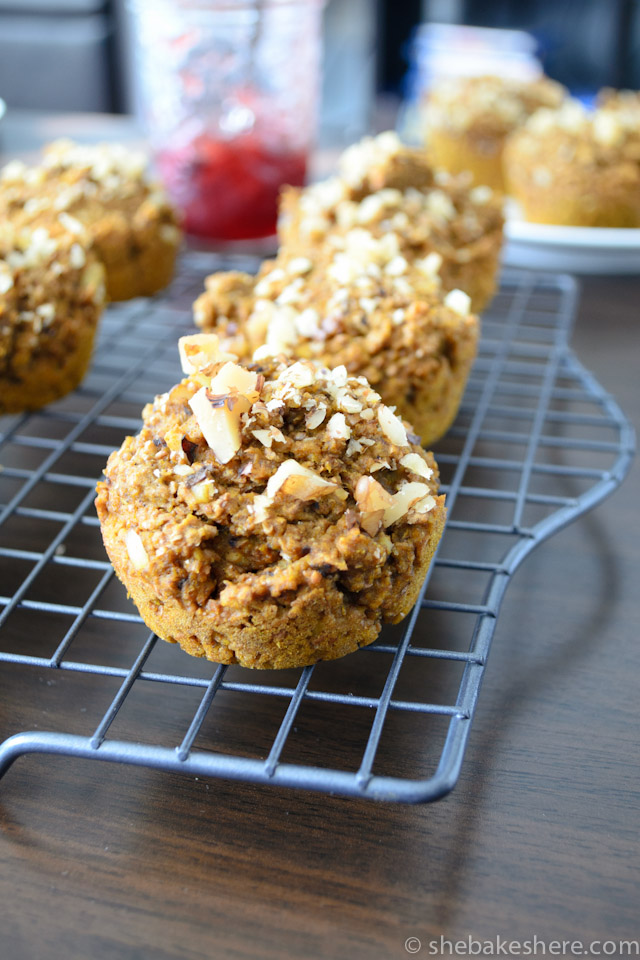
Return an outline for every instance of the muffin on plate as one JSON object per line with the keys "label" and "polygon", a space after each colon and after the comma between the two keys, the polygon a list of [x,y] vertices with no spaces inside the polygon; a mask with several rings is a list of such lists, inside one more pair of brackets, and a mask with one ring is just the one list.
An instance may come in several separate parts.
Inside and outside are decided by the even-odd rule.
{"label": "muffin on plate", "polygon": [[596,107],[601,110],[620,112],[632,112],[636,114],[640,109],[640,91],[625,89],[618,90],[613,88],[604,88],[599,91],[596,101]]}
{"label": "muffin on plate", "polygon": [[[399,237],[401,254],[410,262],[435,252],[441,260],[438,272],[443,290],[463,289],[471,298],[473,311],[481,312],[495,292],[503,231],[502,197],[486,186],[471,186],[469,173],[453,176],[443,171],[433,172],[425,161],[424,153],[420,153],[419,162],[430,178],[405,178],[403,187],[388,186],[387,182],[399,182],[399,177],[385,176],[385,166],[380,160],[373,169],[376,173],[375,182],[384,183],[382,187],[361,197],[362,188],[354,192],[350,183],[341,176],[301,189],[289,188],[284,191],[281,204],[279,228],[283,248],[291,255],[307,255],[315,259],[321,246],[340,250],[346,233],[355,227],[363,227],[379,239],[392,231]],[[359,182],[369,182],[372,178],[365,175],[366,163],[349,163],[346,168],[361,172]],[[418,154],[402,146],[394,135],[398,148],[395,158]],[[366,142],[349,149],[368,155]],[[419,165],[415,159],[408,168],[415,171]]]}
{"label": "muffin on plate", "polygon": [[568,93],[563,86],[545,77],[530,81],[487,75],[478,77],[458,77],[444,79],[434,85],[427,95],[424,110],[425,135],[428,154],[433,165],[455,174],[470,170],[475,182],[499,190],[505,190],[502,162],[503,151],[507,137],[518,128],[538,109],[544,107],[557,108]]}
{"label": "muffin on plate", "polygon": [[82,381],[90,360],[95,332],[105,299],[104,269],[90,246],[58,225],[22,228],[7,220],[0,222],[0,414],[37,409],[67,394]]}
{"label": "muffin on plate", "polygon": [[31,167],[14,160],[0,172],[0,213],[22,225],[47,225],[54,221],[79,234],[87,230],[106,269],[107,297],[113,301],[151,295],[163,288],[170,282],[181,237],[176,215],[160,185],[148,180],[146,156],[118,144],[83,145],[61,140],[48,145],[41,164]]}
{"label": "muffin on plate", "polygon": [[640,141],[639,128],[640,110],[610,104],[589,113],[576,101],[569,100],[558,110],[539,110],[510,140],[505,151],[505,168],[511,191],[520,206],[524,219],[536,223],[580,226],[640,228]]}
{"label": "muffin on plate", "polygon": [[640,163],[640,91],[628,90],[617,90],[609,88],[603,88],[597,96],[596,105],[601,127],[610,121],[601,119],[612,113],[616,120],[625,128],[626,154],[630,159],[634,159]]}
{"label": "muffin on plate", "polygon": [[344,367],[329,370],[314,363],[271,358],[242,367],[221,350],[216,336],[197,335],[180,340],[186,379],[143,409],[143,430],[110,456],[96,500],[105,545],[113,564],[148,626],[166,641],[179,643],[186,652],[218,662],[267,669],[297,667],[340,657],[376,640],[383,622],[399,622],[413,606],[440,537],[445,517],[444,497],[437,494],[437,467],[432,456],[413,443],[408,428],[380,399],[363,378],[350,377]]}
{"label": "muffin on plate", "polygon": [[427,447],[444,434],[456,415],[477,348],[479,322],[470,311],[470,298],[459,289],[441,296],[438,272],[442,260],[436,252],[410,262],[403,254],[400,236],[392,231],[378,238],[359,226],[342,234],[339,248],[327,244],[313,257],[291,256],[285,247],[275,261],[266,262],[256,278],[235,272],[215,274],[206,279],[206,291],[194,302],[194,320],[204,331],[218,333],[225,347],[245,361],[282,354],[301,359],[313,359],[329,367],[344,365],[351,375],[366,377],[372,387],[410,423]]}

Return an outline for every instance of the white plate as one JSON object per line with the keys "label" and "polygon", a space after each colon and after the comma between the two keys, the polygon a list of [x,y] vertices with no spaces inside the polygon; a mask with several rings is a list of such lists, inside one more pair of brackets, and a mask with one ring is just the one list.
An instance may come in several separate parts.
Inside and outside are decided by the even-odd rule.
{"label": "white plate", "polygon": [[530,223],[519,218],[513,209],[508,209],[505,227],[505,245],[502,258],[505,265],[546,270],[588,274],[640,274],[640,229],[560,226]]}

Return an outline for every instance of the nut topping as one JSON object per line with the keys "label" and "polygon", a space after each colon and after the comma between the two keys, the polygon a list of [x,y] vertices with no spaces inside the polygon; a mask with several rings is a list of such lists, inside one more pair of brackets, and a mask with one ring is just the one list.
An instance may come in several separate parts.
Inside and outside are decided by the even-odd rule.
{"label": "nut topping", "polygon": [[178,344],[182,370],[186,375],[190,375],[211,364],[227,360],[236,360],[235,355],[221,351],[219,337],[215,334],[195,334],[179,338]]}
{"label": "nut topping", "polygon": [[224,396],[212,397],[207,388],[203,387],[188,401],[205,440],[219,462],[223,464],[229,462],[241,447],[240,424],[240,416],[249,409],[250,404],[248,400],[236,393]]}
{"label": "nut topping", "polygon": [[277,442],[285,442],[286,439],[283,433],[276,426],[271,426],[266,429],[258,429],[251,431],[253,436],[261,442],[266,447],[270,449],[274,441]]}
{"label": "nut topping", "polygon": [[132,563],[136,570],[141,570],[149,566],[149,558],[141,538],[135,529],[127,529],[125,536],[125,543],[128,555]]}
{"label": "nut topping", "polygon": [[236,363],[227,362],[212,379],[209,388],[211,394],[223,396],[231,392],[235,391],[248,400],[250,404],[258,400],[261,388],[264,383],[264,377],[251,371],[246,370]]}
{"label": "nut topping", "polygon": [[390,408],[385,405],[381,405],[378,410],[378,420],[383,433],[390,442],[400,446],[408,446],[408,441],[405,427],[400,419],[394,414]]}
{"label": "nut topping", "polygon": [[341,499],[347,499],[347,493],[338,484],[325,480],[312,471],[293,460],[289,459],[283,462],[269,479],[266,489],[266,496],[272,500],[279,493],[304,501],[313,500],[334,492]]}
{"label": "nut topping", "polygon": [[394,498],[382,486],[377,480],[370,476],[361,476],[357,483],[355,490],[355,498],[361,514],[360,526],[372,536],[376,535],[380,529],[386,512],[394,506]]}
{"label": "nut topping", "polygon": [[453,289],[448,293],[444,299],[444,304],[450,309],[461,316],[468,316],[470,312],[471,300],[469,296],[461,290],[457,289]]}
{"label": "nut topping", "polygon": [[397,492],[393,496],[393,504],[384,512],[384,526],[388,527],[404,516],[412,509],[419,513],[426,513],[435,505],[435,501],[431,494],[430,489],[425,483],[413,482],[402,482]]}
{"label": "nut topping", "polygon": [[427,479],[430,479],[433,473],[432,469],[428,466],[420,455],[416,453],[410,453],[402,457],[399,462],[403,466],[412,472]]}
{"label": "nut topping", "polygon": [[326,416],[327,408],[324,403],[320,403],[308,416],[306,420],[306,426],[308,430],[313,430],[322,424]]}
{"label": "nut topping", "polygon": [[351,435],[351,429],[347,423],[344,414],[340,413],[336,413],[331,418],[327,424],[327,434],[334,439],[342,439],[349,440]]}

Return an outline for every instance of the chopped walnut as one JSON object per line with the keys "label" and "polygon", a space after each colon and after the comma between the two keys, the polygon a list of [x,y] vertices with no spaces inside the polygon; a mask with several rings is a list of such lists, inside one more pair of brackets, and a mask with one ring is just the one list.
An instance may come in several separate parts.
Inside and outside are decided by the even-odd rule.
{"label": "chopped walnut", "polygon": [[179,338],[178,344],[182,370],[186,375],[190,375],[211,364],[227,360],[237,360],[235,355],[225,352],[221,349],[219,337],[215,334],[208,333],[185,336]]}
{"label": "chopped walnut", "polygon": [[344,414],[340,413],[337,413],[332,416],[327,425],[327,431],[328,435],[335,439],[342,439],[349,440],[351,435],[351,429],[347,423]]}
{"label": "chopped walnut", "polygon": [[269,479],[266,489],[266,496],[272,500],[279,493],[301,500],[312,500],[329,494],[334,493],[341,499],[347,499],[347,493],[338,484],[325,480],[315,473],[299,464],[294,460],[290,459],[282,462],[276,471]]}
{"label": "chopped walnut", "polygon": [[445,305],[460,316],[469,316],[471,307],[471,300],[469,296],[461,290],[455,289],[449,292],[444,299]]}
{"label": "chopped walnut", "polygon": [[306,422],[307,430],[311,430],[315,429],[323,423],[326,416],[327,408],[325,404],[321,403],[308,415]]}
{"label": "chopped walnut", "polygon": [[386,511],[390,510],[394,504],[393,496],[387,492],[377,480],[370,476],[361,476],[357,483],[355,490],[355,499],[361,514],[360,525],[370,536],[375,536],[381,528]]}
{"label": "chopped walnut", "polygon": [[410,453],[402,457],[399,462],[403,466],[412,472],[427,479],[431,478],[433,472],[420,455],[416,453]]}
{"label": "chopped walnut", "polygon": [[426,512],[435,505],[435,501],[431,494],[430,488],[425,483],[411,482],[403,482],[393,496],[393,504],[384,511],[384,526],[388,527],[404,516],[412,509],[419,513]]}
{"label": "chopped walnut", "polygon": [[270,449],[274,441],[277,442],[285,442],[286,439],[283,433],[275,426],[270,426],[269,428],[263,429],[257,429],[252,431],[252,435],[256,437],[264,446]]}
{"label": "chopped walnut", "polygon": [[220,396],[212,395],[206,387],[202,387],[188,402],[192,410],[205,440],[219,462],[223,464],[232,459],[241,447],[240,422],[241,414],[248,411],[250,404],[246,398],[237,394],[228,394]]}
{"label": "chopped walnut", "polygon": [[209,391],[215,395],[223,395],[231,391],[235,391],[251,403],[258,401],[264,378],[258,374],[247,370],[238,364],[230,361],[225,364],[211,380]]}

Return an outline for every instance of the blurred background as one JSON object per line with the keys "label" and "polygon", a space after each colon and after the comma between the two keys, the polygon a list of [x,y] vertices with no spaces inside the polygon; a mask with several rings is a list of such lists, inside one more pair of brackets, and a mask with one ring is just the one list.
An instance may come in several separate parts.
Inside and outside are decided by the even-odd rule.
{"label": "blurred background", "polygon": [[[506,73],[526,72],[537,59],[549,75],[569,87],[572,93],[588,100],[602,85],[640,88],[640,0],[402,0],[328,0],[324,14],[325,62],[320,137],[325,142],[352,140],[371,127],[374,108],[415,102],[433,75],[443,70],[470,69],[477,73],[484,57],[491,56],[495,73],[497,50]],[[10,108],[67,111],[132,112],[134,101],[130,22],[125,0],[0,0],[0,94]],[[527,32],[533,39],[529,41],[517,33],[498,35],[488,33],[462,34],[449,28],[459,25]]]}

